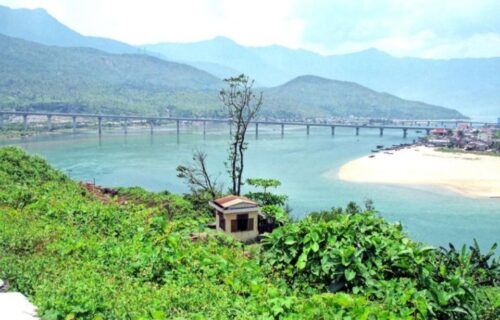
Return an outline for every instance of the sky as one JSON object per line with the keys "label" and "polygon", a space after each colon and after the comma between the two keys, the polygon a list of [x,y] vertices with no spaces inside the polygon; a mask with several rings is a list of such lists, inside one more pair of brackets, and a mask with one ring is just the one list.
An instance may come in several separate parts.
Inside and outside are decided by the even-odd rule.
{"label": "sky", "polygon": [[216,36],[225,36],[243,45],[260,46],[276,44],[294,48],[303,48],[323,54],[338,54],[376,48],[397,56],[409,56],[427,58],[500,57],[500,0],[177,0],[0,0],[0,4],[15,8],[43,8],[62,23],[83,34],[111,38],[136,45],[140,44],[166,42],[190,42],[210,39]]}

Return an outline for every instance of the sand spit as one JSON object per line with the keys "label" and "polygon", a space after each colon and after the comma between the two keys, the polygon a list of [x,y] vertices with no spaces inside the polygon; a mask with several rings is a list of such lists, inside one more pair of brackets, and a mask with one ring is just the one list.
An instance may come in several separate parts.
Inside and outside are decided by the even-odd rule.
{"label": "sand spit", "polygon": [[469,197],[500,197],[500,157],[468,154],[440,152],[428,147],[419,146],[390,152],[381,151],[372,157],[366,156],[349,162],[341,167],[337,176],[342,180],[354,182],[411,185],[425,185],[442,187]]}

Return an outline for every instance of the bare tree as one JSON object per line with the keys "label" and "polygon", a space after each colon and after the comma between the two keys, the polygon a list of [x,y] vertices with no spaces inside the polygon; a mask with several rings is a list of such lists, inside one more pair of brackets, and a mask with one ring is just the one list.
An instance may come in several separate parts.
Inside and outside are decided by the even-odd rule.
{"label": "bare tree", "polygon": [[216,179],[209,175],[207,168],[206,162],[207,154],[199,150],[194,152],[192,160],[193,160],[193,163],[187,166],[179,165],[176,170],[177,170],[177,177],[185,179],[191,190],[193,194],[197,194],[207,192],[214,200],[221,192],[221,185],[219,185]]}
{"label": "bare tree", "polygon": [[245,138],[248,126],[258,113],[262,105],[262,92],[257,95],[252,90],[255,80],[251,80],[243,74],[237,77],[233,77],[223,80],[227,83],[228,88],[221,90],[219,96],[229,117],[230,124],[234,129],[232,133],[229,151],[229,162],[226,163],[232,182],[232,187],[231,192],[236,195],[240,195],[243,182],[244,156],[244,152],[247,148],[247,144]]}

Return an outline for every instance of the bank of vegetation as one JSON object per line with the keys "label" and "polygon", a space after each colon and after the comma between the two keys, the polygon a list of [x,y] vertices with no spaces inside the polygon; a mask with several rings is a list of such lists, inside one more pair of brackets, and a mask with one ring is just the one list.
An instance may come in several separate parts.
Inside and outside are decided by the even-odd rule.
{"label": "bank of vegetation", "polygon": [[[112,190],[94,189],[71,180],[40,158],[28,155],[20,149],[9,147],[0,149],[0,278],[8,280],[12,289],[26,294],[38,307],[42,319],[162,319],[166,318],[201,319],[497,319],[500,312],[499,265],[493,256],[495,248],[488,254],[481,253],[478,247],[437,249],[408,239],[400,224],[391,224],[376,214],[370,204],[364,210],[352,204],[346,208],[313,213],[300,221],[282,220],[282,226],[265,236],[261,243],[245,245],[205,227],[213,218],[202,202],[193,201],[193,195],[180,196],[168,193],[151,193],[139,188],[127,188]],[[274,209],[282,213],[279,203]]]}
{"label": "bank of vegetation", "polygon": [[[112,54],[94,49],[79,47],[65,48],[45,45],[5,36],[0,33],[0,106],[0,110],[35,111],[146,115],[161,115],[222,117],[217,96],[223,81],[208,73],[187,65],[168,61],[146,55],[130,54]],[[271,88],[262,88],[266,95],[261,116],[266,117],[288,119],[343,117],[362,117],[408,119],[460,119],[467,118],[456,110],[414,101],[405,100],[389,94],[374,91],[354,83],[306,76],[297,78],[283,85]]]}

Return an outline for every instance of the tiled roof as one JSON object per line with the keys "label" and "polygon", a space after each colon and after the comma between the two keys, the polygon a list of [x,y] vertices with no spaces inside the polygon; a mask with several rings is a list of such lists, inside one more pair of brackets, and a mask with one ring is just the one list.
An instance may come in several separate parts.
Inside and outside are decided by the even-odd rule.
{"label": "tiled roof", "polygon": [[224,197],[217,199],[213,201],[216,205],[222,208],[228,208],[235,205],[243,203],[248,204],[253,206],[257,206],[259,205],[255,202],[247,198],[242,196],[229,195]]}

